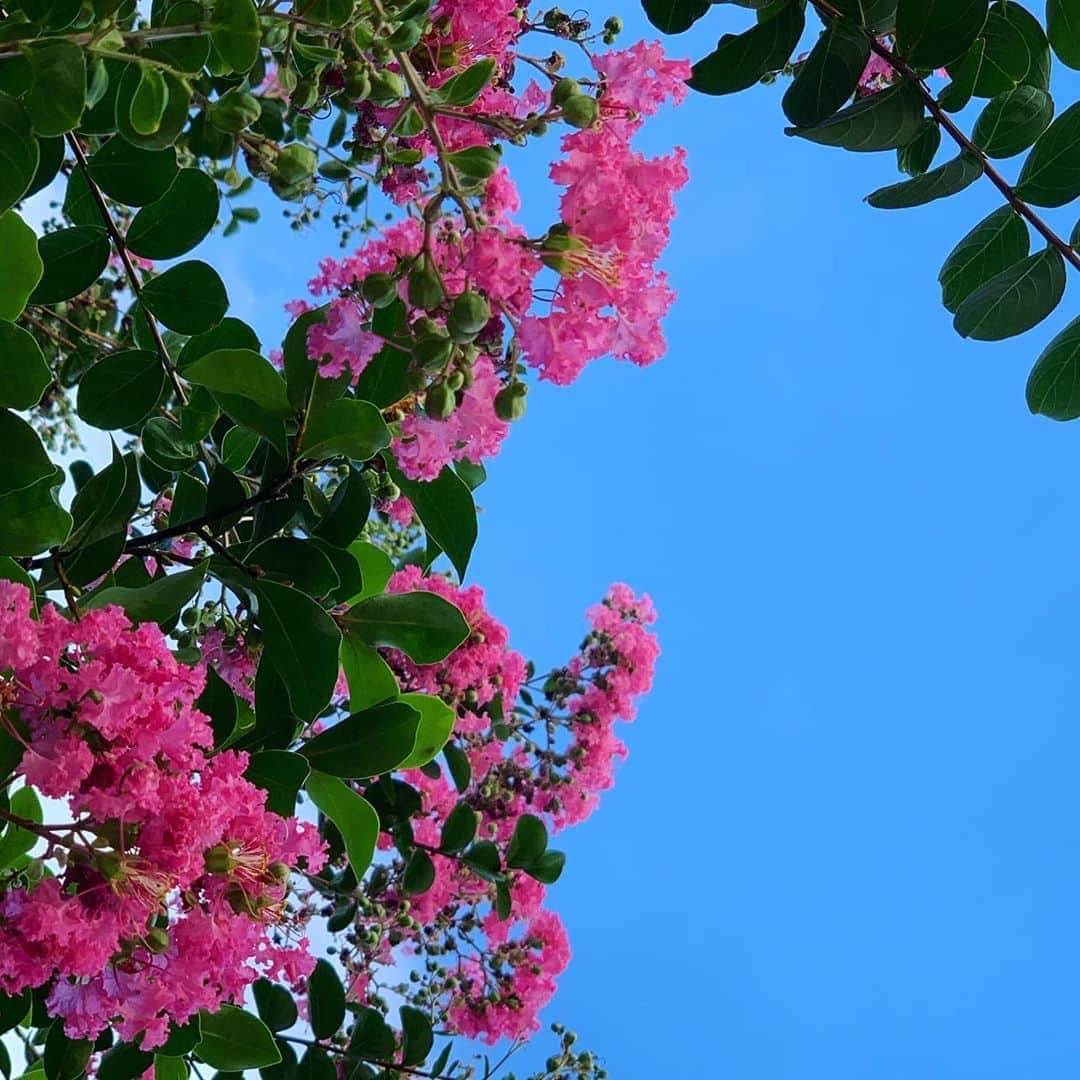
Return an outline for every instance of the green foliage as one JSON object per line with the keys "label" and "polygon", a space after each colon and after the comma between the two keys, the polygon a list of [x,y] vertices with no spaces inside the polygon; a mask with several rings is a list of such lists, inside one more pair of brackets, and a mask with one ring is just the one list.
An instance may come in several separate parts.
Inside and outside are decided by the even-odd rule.
{"label": "green foliage", "polygon": [[[805,8],[823,23],[818,40],[804,60],[790,63],[801,23],[801,4],[771,3],[759,11],[757,25],[740,33],[723,33],[716,50],[695,65],[690,87],[706,94],[727,93],[790,77],[781,105],[792,125],[785,132],[812,142],[859,152],[896,148],[898,170],[909,178],[877,188],[866,199],[872,207],[904,209],[955,197],[986,178],[1004,202],[970,230],[947,256],[939,275],[944,306],[954,314],[954,328],[962,337],[995,341],[1030,331],[1057,309],[1063,298],[1070,270],[1080,270],[1080,249],[1034,208],[1065,208],[1080,198],[1080,103],[1072,103],[1057,114],[1049,90],[1054,57],[1080,70],[1080,5],[1074,0],[1047,0],[1044,23],[1016,0],[843,0],[834,4],[810,0]],[[1071,324],[1043,351],[1027,383],[1030,410],[1059,420],[1079,416],[1073,388],[1075,333]],[[642,0],[650,20],[665,33],[680,33],[711,10],[722,22],[730,8],[681,0]],[[958,114],[976,98],[984,100],[968,135],[949,114]],[[1027,154],[1012,180],[996,163]],[[880,72],[871,80],[863,74],[871,51],[878,55]],[[931,167],[943,140],[953,147],[945,163]],[[939,91],[929,79],[947,79]],[[1040,249],[1030,255],[1033,233]]]}
{"label": "green foliage", "polygon": [[264,1067],[276,1064],[281,1060],[281,1054],[270,1030],[259,1018],[240,1008],[225,1003],[217,1013],[200,1012],[201,1040],[193,1050],[199,1060],[222,1072],[231,1072]]}
{"label": "green foliage", "polygon": [[379,831],[379,818],[369,802],[336,777],[314,771],[306,782],[306,791],[315,805],[336,827],[341,834],[351,870],[358,877],[370,864],[374,854]]}

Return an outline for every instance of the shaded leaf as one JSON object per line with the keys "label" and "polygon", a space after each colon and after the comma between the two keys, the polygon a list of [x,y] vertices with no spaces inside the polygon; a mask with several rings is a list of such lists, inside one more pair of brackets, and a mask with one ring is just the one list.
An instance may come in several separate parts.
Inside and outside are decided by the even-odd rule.
{"label": "shaded leaf", "polygon": [[961,303],[955,314],[954,327],[961,336],[984,340],[999,340],[1022,333],[1034,326],[1050,314],[1061,300],[1065,288],[1066,272],[1064,260],[1056,249],[1049,248],[1028,257],[992,278],[974,291]]}

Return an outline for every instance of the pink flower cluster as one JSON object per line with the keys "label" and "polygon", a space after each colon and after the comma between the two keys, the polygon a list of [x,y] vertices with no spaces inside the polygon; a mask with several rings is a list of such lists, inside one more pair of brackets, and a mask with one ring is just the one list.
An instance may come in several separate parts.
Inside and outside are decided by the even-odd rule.
{"label": "pink flower cluster", "polygon": [[[425,412],[426,379],[442,381],[446,371],[420,373],[419,389],[401,400],[393,450],[406,476],[429,481],[453,460],[478,462],[497,453],[509,427],[496,413],[495,396],[517,376],[518,357],[543,378],[564,385],[573,381],[588,362],[608,354],[645,366],[663,355],[665,346],[660,324],[674,297],[657,262],[668,242],[675,195],[687,180],[684,151],[652,159],[631,148],[645,118],[686,97],[690,63],[666,58],[659,43],[638,42],[632,48],[592,56],[592,78],[581,84],[581,94],[598,87],[596,122],[562,138],[563,159],[552,166],[551,178],[563,188],[559,224],[544,237],[530,238],[514,219],[520,203],[506,168],[496,169],[478,196],[448,198],[431,188],[426,165],[394,169],[384,186],[395,202],[414,202],[416,213],[394,224],[346,259],[325,259],[309,285],[313,297],[328,297],[324,321],[309,328],[308,350],[328,378],[349,372],[355,380],[385,347],[401,363],[409,349],[401,334],[422,336],[424,322],[445,323],[445,314],[409,305],[406,273],[423,256],[440,278],[446,309],[467,289],[485,297],[493,318],[475,339],[464,385],[448,420]],[[435,118],[440,146],[448,152],[498,143],[517,127],[523,140],[536,122],[561,122],[564,110],[534,81],[518,92],[513,89],[518,40],[531,29],[520,13],[500,3],[462,3],[443,0],[428,49],[440,58],[430,82],[437,86],[485,55],[496,61],[497,76],[469,106]],[[356,286],[373,274],[394,275],[407,321],[392,347],[373,329],[374,310]],[[384,146],[407,102],[393,109],[362,105],[355,138]],[[438,151],[434,140],[427,131],[399,141],[429,163]],[[537,306],[535,290],[546,268],[558,274],[548,302]],[[288,305],[294,316],[309,308],[306,301]],[[439,207],[426,227],[425,211]]]}
{"label": "pink flower cluster", "polygon": [[[633,718],[635,697],[649,690],[658,649],[649,627],[656,615],[647,596],[639,599],[624,585],[614,585],[603,602],[588,612],[592,629],[577,657],[546,680],[547,706],[516,705],[528,673],[523,657],[509,647],[507,629],[487,611],[480,587],[459,588],[440,576],[426,577],[414,566],[394,574],[388,592],[432,591],[458,605],[472,629],[466,641],[440,664],[418,665],[396,650],[382,650],[403,689],[437,695],[455,710],[457,717],[451,742],[469,761],[471,780],[461,793],[448,775],[408,769],[402,776],[421,796],[421,809],[410,821],[413,839],[431,850],[435,881],[411,902],[412,931],[397,930],[399,947],[412,954],[457,955],[451,976],[434,990],[456,1031],[494,1043],[501,1037],[520,1038],[538,1029],[537,1014],[554,992],[556,979],[569,960],[569,944],[559,918],[543,908],[545,886],[523,873],[516,873],[511,886],[511,917],[503,921],[495,911],[495,887],[454,856],[436,853],[447,818],[461,800],[477,815],[477,839],[494,841],[504,852],[522,815],[542,816],[552,831],[581,820],[595,807],[600,792],[611,786],[613,763],[626,752],[611,730],[616,720]],[[398,957],[383,934],[357,966],[357,986],[364,987],[376,969],[393,965]],[[386,886],[384,916],[388,933],[400,926],[395,905],[402,900],[391,876]],[[384,833],[379,846],[389,850],[392,838]],[[470,931],[455,937],[457,927]]]}
{"label": "pink flower cluster", "polygon": [[289,948],[285,938],[296,931],[284,912],[290,867],[300,864],[316,871],[325,859],[315,828],[265,810],[265,793],[245,779],[246,755],[229,751],[210,756],[213,737],[207,719],[195,706],[204,675],[177,662],[156,624],[133,626],[117,607],[89,612],[73,623],[48,604],[34,620],[26,587],[0,581],[0,665],[5,727],[25,748],[17,773],[40,793],[67,805],[72,821],[36,827],[55,874],[36,881],[16,871],[0,882],[0,990],[10,993],[48,985],[47,1010],[64,1022],[68,1036],[93,1038],[111,1022],[127,1040],[143,1033],[144,1049],[163,1043],[171,1020],[181,1024],[201,1009],[215,1010],[223,1001],[237,1001],[260,972],[294,981],[312,963],[301,940]]}

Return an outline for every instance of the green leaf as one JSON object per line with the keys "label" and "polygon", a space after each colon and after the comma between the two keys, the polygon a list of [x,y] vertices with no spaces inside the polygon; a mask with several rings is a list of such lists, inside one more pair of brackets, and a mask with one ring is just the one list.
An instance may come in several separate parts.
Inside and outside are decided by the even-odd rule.
{"label": "green leaf", "polygon": [[506,866],[513,868],[524,868],[532,865],[546,850],[548,839],[547,829],[541,819],[531,814],[523,814],[517,821],[506,852]]}
{"label": "green leaf", "polygon": [[11,996],[0,992],[0,1033],[7,1032],[22,1022],[27,1016],[31,1008],[31,993],[28,989],[18,994]]}
{"label": "green leaf", "polygon": [[150,584],[137,588],[110,586],[94,593],[85,604],[87,608],[96,609],[111,605],[120,606],[134,623],[149,622],[165,623],[176,617],[182,607],[198,594],[206,577],[205,569],[199,567],[170,574],[154,579]]}
{"label": "green leaf", "polygon": [[107,264],[111,248],[108,236],[104,228],[77,226],[58,230],[43,235],[38,242],[38,250],[44,268],[41,278],[29,300],[36,304],[54,304],[80,294],[97,281]]}
{"label": "green leaf", "polygon": [[134,1080],[153,1065],[153,1055],[142,1050],[131,1043],[116,1043],[103,1055],[97,1074],[98,1080]]}
{"label": "green leaf", "polygon": [[259,57],[260,31],[257,11],[252,0],[215,0],[212,11],[211,32],[212,43],[219,56],[238,74],[243,74],[253,67]]}
{"label": "green leaf", "polygon": [[295,1001],[291,993],[285,987],[277,985],[265,978],[260,978],[252,986],[252,993],[259,1016],[272,1032],[279,1032],[287,1030],[297,1022],[298,1014]]}
{"label": "green leaf", "polygon": [[445,745],[453,730],[456,718],[456,712],[440,698],[429,694],[419,693],[407,693],[401,695],[399,700],[415,708],[420,715],[420,722],[412,753],[401,763],[400,768],[418,768],[433,760]]}
{"label": "green leaf", "polygon": [[142,64],[139,68],[139,82],[131,99],[129,109],[130,123],[135,132],[141,135],[151,135],[159,130],[169,98],[169,91],[163,74],[158,68]]}
{"label": "green leaf", "polygon": [[33,335],[10,322],[0,320],[0,407],[19,409],[28,409],[36,405],[52,380],[52,374]]}
{"label": "green leaf", "polygon": [[565,863],[565,853],[550,849],[543,853],[537,860],[526,869],[526,874],[545,884],[554,884],[562,874]]}
{"label": "green leaf", "polygon": [[44,1049],[44,1074],[47,1080],[76,1080],[84,1073],[93,1049],[93,1040],[73,1039],[65,1035],[63,1023],[54,1023],[50,1026]]}
{"label": "green leaf", "polygon": [[885,90],[866,96],[817,125],[807,128],[786,128],[785,134],[801,137],[822,145],[838,146],[851,151],[868,152],[897,148],[906,144],[919,133],[923,119],[923,104],[919,93],[908,82],[900,82]]}
{"label": "green leaf", "polygon": [[370,403],[344,397],[312,410],[301,447],[303,456],[317,460],[342,455],[354,461],[367,461],[390,444],[390,434],[379,410]]}
{"label": "green leaf", "polygon": [[931,69],[943,66],[962,56],[975,40],[986,21],[988,10],[988,0],[899,0],[897,9],[896,36],[898,51],[907,62],[918,68]]}
{"label": "green leaf", "polygon": [[459,793],[464,793],[468,788],[471,781],[471,765],[468,756],[451,740],[443,749],[443,755],[455,787]]}
{"label": "green leaf", "polygon": [[401,890],[405,896],[414,896],[422,894],[432,887],[435,880],[435,868],[431,857],[423,849],[414,849],[406,864],[401,879]]}
{"label": "green leaf", "polygon": [[188,1065],[182,1056],[169,1056],[159,1053],[155,1053],[153,1066],[154,1072],[154,1080],[185,1080],[188,1076]]}
{"label": "green leaf", "polygon": [[[461,108],[472,104],[491,81],[496,71],[496,63],[494,59],[484,58],[473,63],[467,68],[444,82],[435,92],[444,104]],[[678,3],[682,0],[668,0],[669,3]]]}
{"label": "green leaf", "polygon": [[178,1024],[174,1021],[170,1022],[168,1034],[165,1043],[155,1049],[157,1055],[176,1057],[190,1053],[202,1038],[198,1013],[182,1025]]}
{"label": "green leaf", "polygon": [[939,274],[939,281],[942,287],[942,303],[951,312],[955,312],[964,299],[984,283],[1023,259],[1029,253],[1029,232],[1023,220],[1008,206],[1003,206],[979,223],[960,241],[947,258]]}
{"label": "green leaf", "polygon": [[366,800],[338,778],[314,771],[306,783],[306,789],[314,804],[337,828],[341,834],[349,864],[356,879],[360,880],[373,858],[379,831],[379,816]]}
{"label": "green leaf", "polygon": [[913,207],[956,194],[975,182],[983,173],[983,163],[976,155],[963,152],[958,157],[918,177],[879,189],[868,196],[866,200],[871,206],[883,209],[896,209]]}
{"label": "green leaf", "polygon": [[258,435],[244,428],[238,426],[229,429],[222,441],[221,452],[223,465],[233,472],[239,472],[247,465],[259,443]]}
{"label": "green leaf", "polygon": [[983,56],[974,90],[976,96],[993,97],[1021,83],[1032,85],[1044,90],[1049,89],[1051,64],[1049,44],[1040,22],[1015,0],[993,3],[981,34],[984,44]]}
{"label": "green leaf", "polygon": [[664,34],[676,34],[684,32],[688,29],[709,10],[710,4],[709,0],[642,0],[642,5],[651,23]]}
{"label": "green leaf", "polygon": [[5,94],[0,94],[0,214],[10,209],[28,190],[36,174],[39,162],[39,145],[33,136],[30,119],[23,105],[17,100]]}
{"label": "green leaf", "polygon": [[416,743],[421,716],[417,709],[401,701],[392,701],[349,716],[304,743],[299,751],[314,768],[326,774],[352,779],[361,779],[388,773],[401,767],[411,754]]}
{"label": "green leaf", "polygon": [[721,95],[739,91],[750,87],[768,73],[780,69],[788,61],[802,33],[805,21],[802,5],[792,0],[771,16],[740,35],[722,35],[716,50],[694,65],[687,85],[700,92],[711,95]]}
{"label": "green leaf", "polygon": [[329,508],[313,531],[314,535],[338,547],[348,547],[363,530],[371,510],[371,495],[365,479],[360,471],[350,467],[348,476],[340,482],[334,492]]}
{"label": "green leaf", "polygon": [[144,453],[155,466],[168,472],[182,472],[197,459],[197,448],[191,440],[187,439],[179,426],[166,418],[154,416],[150,418],[143,427],[141,434]]}
{"label": "green leaf", "polygon": [[951,112],[958,112],[965,108],[973,96],[981,69],[985,48],[985,41],[980,37],[973,44],[964,57],[949,67],[950,82],[941,92],[937,100],[944,110]]}
{"label": "green leaf", "polygon": [[430,1021],[420,1010],[404,1004],[399,1010],[400,1014],[403,1040],[402,1051],[402,1063],[406,1065],[418,1065],[423,1063],[433,1047],[434,1039]]}
{"label": "green leaf", "polygon": [[310,767],[306,759],[298,754],[283,750],[263,750],[252,754],[244,774],[247,779],[267,792],[266,808],[283,817],[290,817],[294,815],[297,794],[310,773]]}
{"label": "green leaf", "polygon": [[308,996],[310,1024],[315,1038],[321,1040],[328,1039],[339,1031],[345,1019],[346,1011],[346,1000],[345,991],[340,979],[334,969],[326,960],[319,959],[308,981]]}
{"label": "green leaf", "polygon": [[72,517],[57,504],[55,491],[65,480],[64,472],[51,462],[37,434],[30,425],[10,411],[0,409],[0,444],[5,450],[5,467],[0,473],[0,555],[33,555],[46,548],[61,544],[68,537],[72,524]]}
{"label": "green leaf", "polygon": [[918,135],[908,143],[897,150],[897,161],[899,170],[912,176],[922,175],[927,172],[940,145],[941,139],[941,129],[935,121],[929,119],[924,121]]}
{"label": "green leaf", "polygon": [[1023,166],[1015,188],[1017,196],[1038,206],[1053,207],[1065,205],[1080,195],[1080,101],[1072,105],[1055,120],[1037,140]]}
{"label": "green leaf", "polygon": [[213,329],[189,339],[181,350],[177,359],[177,369],[182,372],[199,358],[215,351],[227,349],[246,349],[258,353],[260,349],[260,342],[254,330],[241,320],[233,317],[226,317]]}
{"label": "green leaf", "polygon": [[285,383],[270,363],[256,352],[246,349],[220,349],[204,355],[184,368],[183,374],[188,381],[205,386],[214,393],[245,398],[270,415],[285,418],[294,415],[286,391]]}
{"label": "green leaf", "polygon": [[1058,421],[1068,421],[1080,417],[1080,318],[1077,318],[1056,335],[1040,355],[1029,376],[1026,391],[1028,407],[1033,414],[1041,414]]}
{"label": "green leaf", "polygon": [[134,427],[156,407],[165,385],[165,371],[158,356],[152,352],[140,350],[127,350],[106,355],[88,370],[79,384],[77,395],[77,410],[80,418],[92,426],[105,430]]}
{"label": "green leaf", "polygon": [[1056,249],[1048,248],[1022,260],[989,280],[974,291],[961,303],[955,314],[954,327],[961,336],[984,340],[999,340],[1025,332],[1047,317],[1056,307],[1063,295],[1066,281],[1065,261]]}
{"label": "green leaf", "polygon": [[[0,868],[6,868],[33,849],[39,838],[35,833],[10,823],[0,838]],[[40,803],[34,789],[24,786],[11,795],[10,804],[11,813],[25,820],[40,824],[43,820]]]}
{"label": "green leaf", "polygon": [[1071,68],[1080,70],[1080,0],[1047,0],[1046,10],[1047,30],[1050,43],[1060,60]]}
{"label": "green leaf", "polygon": [[1049,125],[1054,112],[1054,103],[1049,94],[1036,87],[1021,85],[992,99],[980,115],[973,130],[972,141],[990,158],[1006,158],[1016,155],[1031,146]]}
{"label": "green leaf", "polygon": [[341,649],[341,664],[344,671],[349,689],[349,710],[356,712],[398,696],[398,684],[392,671],[376,650],[349,634],[344,634]]}
{"label": "green leaf", "polygon": [[418,591],[370,597],[355,604],[342,617],[348,633],[353,634],[369,644],[397,648],[404,652],[417,664],[434,664],[444,659],[463,642],[470,632],[469,624],[456,606],[432,592]]}
{"label": "green leaf", "polygon": [[853,96],[870,55],[870,41],[860,27],[840,18],[824,30],[781,101],[784,112],[793,125],[809,128],[831,115]]}
{"label": "green leaf", "polygon": [[308,1047],[298,1065],[296,1080],[337,1080],[338,1075],[336,1067],[327,1052],[317,1047]]}
{"label": "green leaf", "polygon": [[440,840],[440,850],[447,853],[455,853],[469,846],[475,837],[478,821],[476,811],[464,801],[459,801],[448,815],[442,828]]}
{"label": "green leaf", "polygon": [[176,153],[174,148],[153,150],[135,146],[116,134],[88,160],[88,170],[91,178],[104,193],[117,201],[130,206],[144,206],[161,198],[167,191],[177,175]]}
{"label": "green leaf", "polygon": [[86,64],[84,50],[72,42],[61,40],[50,40],[23,47],[23,51],[29,63],[32,74],[32,85],[24,100],[36,134],[46,136],[61,135],[77,127],[82,115],[86,98]]}
{"label": "green leaf", "polygon": [[179,172],[163,197],[139,210],[127,231],[126,244],[133,253],[149,259],[170,259],[185,254],[196,246],[212,229],[217,219],[219,207],[218,185],[201,169],[185,168]]}
{"label": "green leaf", "polygon": [[477,537],[476,510],[472,492],[454,471],[446,466],[435,480],[428,482],[411,480],[394,467],[390,471],[393,480],[412,503],[428,535],[449,557],[460,578],[464,579],[471,553]]}
{"label": "green leaf", "polygon": [[234,1072],[273,1065],[281,1061],[281,1054],[270,1031],[263,1022],[253,1015],[233,1005],[223,1004],[216,1013],[200,1010],[202,1039],[195,1049],[196,1055],[210,1066],[224,1072]]}
{"label": "green leaf", "polygon": [[351,598],[352,602],[383,594],[394,570],[392,561],[387,554],[374,545],[359,539],[349,546],[349,550],[356,558],[361,566],[363,577],[363,590],[358,596]]}
{"label": "green leaf", "polygon": [[[42,276],[43,266],[38,250],[37,237],[13,209],[0,213],[0,248],[6,255],[0,262],[0,318],[11,321],[18,318]],[[0,170],[0,184],[4,175]]]}
{"label": "green leaf", "polygon": [[264,635],[264,653],[284,683],[290,703],[298,719],[305,723],[314,719],[330,701],[339,671],[338,663],[341,635],[336,623],[318,604],[300,591],[269,581],[260,581],[251,586],[258,602],[258,623]]}
{"label": "green leaf", "polygon": [[[228,307],[228,299],[225,287],[216,271],[206,263],[198,260],[189,260],[171,268],[164,273],[152,279],[143,287],[141,298],[143,305],[167,327],[183,334],[198,334],[208,330],[221,321]],[[186,377],[190,377],[190,372],[185,372]]]}

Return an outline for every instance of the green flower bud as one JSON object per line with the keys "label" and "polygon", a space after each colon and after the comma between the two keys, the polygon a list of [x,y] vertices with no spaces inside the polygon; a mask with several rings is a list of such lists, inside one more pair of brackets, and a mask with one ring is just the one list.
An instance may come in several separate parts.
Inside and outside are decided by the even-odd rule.
{"label": "green flower bud", "polygon": [[374,273],[365,278],[361,286],[361,293],[375,308],[383,308],[389,306],[397,297],[397,289],[395,280],[387,273]]}
{"label": "green flower bud", "polygon": [[306,76],[298,81],[295,88],[290,96],[290,105],[296,110],[309,110],[315,105],[319,98],[319,88],[315,78]]}
{"label": "green flower bud", "polygon": [[594,126],[599,118],[599,103],[595,98],[583,94],[576,97],[571,98],[562,106],[563,116],[567,123],[574,127],[582,129]]}
{"label": "green flower bud", "polygon": [[432,335],[424,338],[417,342],[413,351],[417,361],[426,371],[438,371],[445,367],[450,358],[453,346],[449,337]]}
{"label": "green flower bud", "polygon": [[291,869],[288,864],[280,861],[271,862],[268,868],[268,873],[271,878],[280,883],[287,881],[291,873]]}
{"label": "green flower bud", "polygon": [[193,608],[186,608],[181,615],[181,621],[184,626],[191,628],[197,625],[199,621],[199,614],[197,610]]}
{"label": "green flower bud", "polygon": [[371,76],[371,87],[370,96],[377,104],[389,104],[400,100],[407,94],[407,86],[402,77],[395,72],[383,69],[375,71]]}
{"label": "green flower bud", "polygon": [[110,851],[97,854],[94,858],[94,865],[101,875],[107,880],[117,880],[123,876],[123,861],[120,855],[115,852]]}
{"label": "green flower bud", "polygon": [[490,305],[485,297],[476,292],[466,291],[454,300],[448,322],[448,327],[454,340],[459,343],[470,342],[490,321],[492,314]]}
{"label": "green flower bud", "polygon": [[144,936],[143,940],[147,948],[151,953],[158,954],[164,953],[170,946],[170,937],[167,931],[158,927],[148,930]]}
{"label": "green flower bud", "polygon": [[446,381],[447,385],[451,391],[456,392],[464,388],[464,383],[465,379],[464,374],[460,369],[455,369],[447,376]]}
{"label": "green flower bud", "polygon": [[344,88],[349,98],[355,101],[365,100],[371,91],[371,80],[367,68],[361,63],[351,61],[346,66],[344,72]]}
{"label": "green flower bud", "polygon": [[604,30],[611,35],[616,35],[622,32],[624,27],[623,20],[617,16],[611,16],[604,22]]}
{"label": "green flower bud", "polygon": [[576,79],[569,77],[562,77],[554,84],[551,94],[552,104],[557,107],[562,107],[572,98],[582,96],[582,87]]}
{"label": "green flower bud", "polygon": [[503,388],[497,393],[494,399],[494,409],[498,418],[505,422],[512,422],[518,420],[524,416],[526,409],[525,393],[527,389],[523,383],[515,383]]}
{"label": "green flower bud", "polygon": [[415,307],[426,310],[432,310],[438,307],[443,301],[445,295],[440,278],[433,267],[425,260],[414,268],[410,273],[408,279],[408,297],[411,304]]}
{"label": "green flower bud", "polygon": [[231,133],[241,132],[261,116],[261,105],[254,96],[238,89],[231,89],[207,107],[207,118],[219,130]]}
{"label": "green flower bud", "polygon": [[456,407],[455,393],[442,381],[431,384],[426,392],[424,407],[428,416],[440,420],[446,420],[452,415]]}
{"label": "green flower bud", "polygon": [[273,177],[286,186],[301,184],[309,180],[315,173],[318,161],[316,152],[303,144],[294,142],[282,149],[275,163]]}
{"label": "green flower bud", "polygon": [[234,860],[227,846],[219,843],[204,853],[204,864],[207,872],[211,874],[225,874],[232,868]]}

